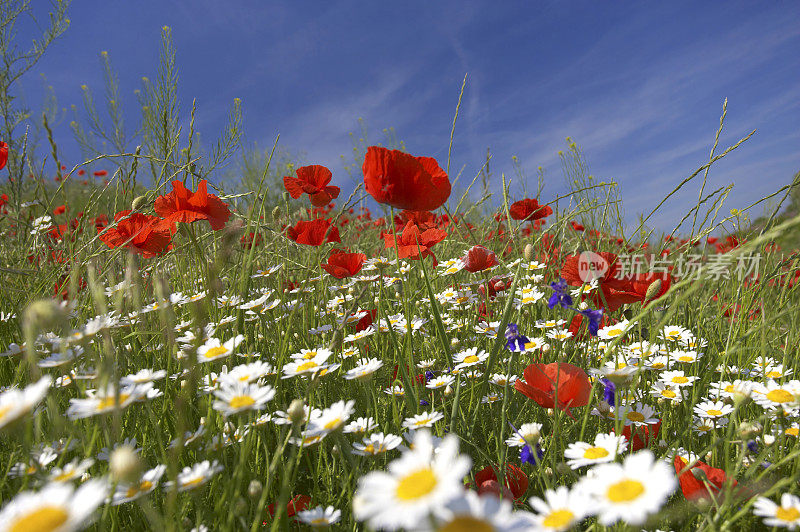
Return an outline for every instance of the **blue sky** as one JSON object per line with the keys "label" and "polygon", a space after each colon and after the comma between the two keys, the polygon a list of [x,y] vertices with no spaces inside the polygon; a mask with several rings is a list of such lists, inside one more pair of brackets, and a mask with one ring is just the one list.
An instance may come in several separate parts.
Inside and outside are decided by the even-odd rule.
{"label": "blue sky", "polygon": [[[455,137],[450,175],[464,167],[462,182],[471,180],[483,163],[487,147],[493,151],[492,170],[498,184],[501,171],[512,179],[512,191],[520,197],[522,188],[512,169],[511,156],[518,156],[534,190],[536,167],[545,168],[546,185],[541,199],[548,200],[565,189],[557,153],[569,135],[582,147],[593,175],[620,183],[628,221],[655,206],[678,182],[707,161],[724,99],[728,97],[728,116],[720,144],[724,148],[756,128],[756,136],[712,169],[707,190],[735,183],[725,208],[742,207],[791,181],[800,164],[800,2],[469,2],[463,1],[353,2],[162,0],[119,2],[79,0],[70,9],[71,27],[22,83],[30,106],[36,108],[41,97],[40,72],[54,86],[61,106],[81,105],[80,84],[102,93],[102,72],[97,54],[107,49],[118,73],[130,124],[138,118],[133,90],[140,87],[140,77],[155,75],[162,25],[171,26],[178,55],[181,107],[186,118],[193,97],[197,99],[197,130],[210,143],[222,128],[232,99],[243,100],[245,141],[269,147],[280,132],[283,147],[304,154],[304,162],[324,164],[333,169],[335,182],[350,190],[340,157],[352,150],[348,133],[357,130],[357,118],[364,118],[374,140],[383,128],[393,127],[413,154],[435,156],[444,167],[453,115],[464,73],[468,80]],[[667,204],[653,224],[666,231],[698,196],[699,182]],[[79,153],[64,122],[57,130],[63,151],[77,160]]]}

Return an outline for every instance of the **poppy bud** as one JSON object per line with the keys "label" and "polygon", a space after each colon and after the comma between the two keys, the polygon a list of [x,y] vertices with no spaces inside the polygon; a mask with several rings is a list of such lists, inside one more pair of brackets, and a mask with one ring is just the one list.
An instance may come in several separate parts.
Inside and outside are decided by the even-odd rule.
{"label": "poppy bud", "polygon": [[526,244],[523,251],[523,255],[526,261],[530,262],[534,260],[535,256],[535,252],[534,247],[532,244],[528,243],[529,244]]}
{"label": "poppy bud", "polygon": [[127,445],[123,445],[115,449],[111,454],[109,460],[109,466],[112,477],[120,482],[129,483],[138,481],[142,471],[142,464],[137,454],[133,448]]}
{"label": "poppy bud", "polygon": [[260,498],[263,490],[263,486],[261,482],[255,479],[249,483],[248,490],[248,494],[251,498],[256,499]]}
{"label": "poppy bud", "polygon": [[53,300],[49,299],[34,301],[26,309],[24,313],[23,321],[26,327],[30,327],[34,330],[39,329],[53,329],[66,323],[68,316],[66,310]]}
{"label": "poppy bud", "polygon": [[743,438],[747,438],[755,435],[760,432],[762,428],[760,424],[756,422],[745,421],[739,425],[738,430],[739,435]]}
{"label": "poppy bud", "polygon": [[645,302],[649,301],[655,297],[659,294],[662,286],[662,282],[661,279],[657,279],[651,283],[648,288],[646,292],[644,300]]}
{"label": "poppy bud", "polygon": [[273,209],[272,213],[272,217],[275,222],[279,221],[281,217],[282,213],[282,212],[279,206],[277,206]]}
{"label": "poppy bud", "polygon": [[294,399],[291,403],[287,411],[288,418],[294,425],[298,425],[304,422],[306,416],[304,406],[304,402],[300,399]]}
{"label": "poppy bud", "polygon": [[445,396],[449,396],[452,395],[453,391],[452,387],[448,384],[445,388],[444,393]]}
{"label": "poppy bud", "polygon": [[708,476],[706,474],[701,468],[697,467],[693,467],[690,471],[696,479],[702,482],[709,482]]}
{"label": "poppy bud", "polygon": [[140,210],[146,206],[148,202],[148,199],[146,195],[137,196],[133,201],[131,205],[131,210],[134,211]]}

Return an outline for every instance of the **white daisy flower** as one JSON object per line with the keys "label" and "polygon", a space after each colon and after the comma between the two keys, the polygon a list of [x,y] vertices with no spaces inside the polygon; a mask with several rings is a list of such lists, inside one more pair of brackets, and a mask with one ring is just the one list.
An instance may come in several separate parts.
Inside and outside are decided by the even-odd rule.
{"label": "white daisy flower", "polygon": [[362,443],[353,443],[353,453],[362,456],[375,456],[396,448],[403,442],[402,437],[392,434],[376,433],[362,439]]}
{"label": "white daisy flower", "polygon": [[608,526],[620,520],[632,525],[642,525],[649,515],[658,512],[671,493],[675,490],[677,484],[673,469],[661,460],[657,460],[649,450],[642,450],[625,458],[623,464],[611,463],[598,465],[591,470],[592,474],[581,479],[577,485],[577,489],[583,492],[593,499],[596,505],[599,523]]}
{"label": "white daisy flower", "polygon": [[733,406],[726,404],[721,401],[704,401],[694,406],[693,412],[701,418],[714,420],[728,415],[734,410]]}
{"label": "white daisy flower", "polygon": [[362,434],[371,431],[378,427],[378,425],[372,417],[360,417],[344,426],[343,433],[349,433]]}
{"label": "white daisy flower", "polygon": [[[455,497],[443,506],[435,510],[436,531],[459,530],[489,530],[495,532],[514,532],[521,529],[519,519],[520,515],[527,512],[512,512],[512,506],[510,502],[491,495],[481,496],[470,490],[466,490],[459,497]],[[429,531],[434,529],[423,526],[417,530]]]}
{"label": "white daisy flower", "polygon": [[94,463],[94,459],[89,458],[81,460],[77,458],[61,467],[57,467],[52,469],[49,474],[48,477],[51,482],[68,482],[79,479]]}
{"label": "white daisy flower", "polygon": [[298,512],[295,516],[302,522],[313,527],[327,527],[340,521],[341,517],[341,511],[331,506],[324,508],[322,506],[318,506],[311,509]]}
{"label": "white daisy flower", "polygon": [[220,389],[214,390],[213,394],[217,399],[213,404],[213,409],[222,412],[225,417],[238,413],[251,410],[261,410],[275,395],[275,389],[271,386],[262,386],[250,383],[238,381],[223,381]]}
{"label": "white daisy flower", "polygon": [[218,338],[210,338],[201,346],[197,350],[197,358],[198,362],[209,362],[223,358],[233,354],[235,350],[244,339],[244,335],[238,335],[222,343]]}
{"label": "white daisy flower", "polygon": [[531,498],[529,502],[537,514],[526,520],[531,529],[558,532],[568,530],[586,517],[595,513],[594,503],[586,494],[576,490],[571,490],[564,486],[560,486],[553,490],[545,490],[544,499],[536,497]]}
{"label": "white daisy flower", "polygon": [[472,464],[470,458],[458,454],[458,438],[449,434],[435,452],[432,438],[427,429],[416,433],[412,449],[388,465],[388,472],[374,471],[360,478],[353,502],[353,514],[357,521],[367,521],[369,526],[376,529],[413,529],[423,525],[427,526],[429,515],[463,493],[463,479]]}
{"label": "white daisy flower", "polygon": [[154,468],[144,473],[138,481],[132,484],[118,484],[112,496],[111,505],[114,506],[130,502],[154,491],[166,470],[166,465],[159,465]]}
{"label": "white daisy flower", "polygon": [[28,386],[21,390],[17,388],[13,387],[5,391],[0,394],[0,429],[14,422],[33,411],[36,406],[44,399],[53,380],[50,376],[44,376],[33,384]]}
{"label": "white daisy flower", "polygon": [[224,469],[215,459],[213,462],[205,461],[197,463],[191,466],[184,467],[183,470],[179,473],[175,482],[169,481],[164,486],[169,489],[176,485],[179,492],[193,490],[206,484],[211,478]]}
{"label": "white daisy flower", "polygon": [[483,362],[489,357],[489,353],[482,350],[478,352],[478,348],[470,348],[453,355],[453,362],[455,365],[455,369],[465,369],[463,368],[474,366]]}
{"label": "white daisy flower", "polygon": [[659,380],[672,387],[690,387],[699,377],[695,376],[687,376],[684,371],[680,370],[674,371],[665,371],[660,374]]}
{"label": "white daisy flower", "polygon": [[57,483],[50,483],[38,492],[27,491],[19,493],[0,512],[0,532],[66,531],[78,530],[90,525],[92,513],[105,501],[109,488],[107,482],[100,480],[89,480],[75,490],[71,484]]}
{"label": "white daisy flower", "polygon": [[456,380],[454,376],[450,375],[444,375],[432,379],[427,382],[426,388],[431,389],[437,389],[444,388],[448,386],[453,384]]}
{"label": "white daisy flower", "polygon": [[123,409],[133,403],[148,397],[148,393],[153,389],[152,382],[143,384],[123,386],[118,390],[112,383],[104,389],[94,390],[87,390],[88,398],[78,399],[70,399],[70,405],[65,414],[71,419],[79,419]]}
{"label": "white daisy flower", "polygon": [[680,388],[670,386],[662,382],[655,382],[651,388],[649,394],[660,399],[664,399],[676,403],[682,402],[683,397]]}
{"label": "white daisy flower", "polygon": [[764,518],[763,521],[766,526],[777,527],[783,527],[793,529],[800,527],[800,497],[789,493],[785,493],[781,495],[781,501],[780,505],[765,497],[760,497],[756,499],[753,508],[753,514]]}
{"label": "white daisy flower", "polygon": [[356,363],[356,367],[346,372],[344,378],[348,380],[361,380],[370,378],[372,374],[383,366],[383,362],[376,358],[370,358],[368,359],[359,359]]}
{"label": "white daisy flower", "polygon": [[425,412],[405,419],[402,426],[409,430],[416,430],[425,427],[431,427],[438,421],[444,418],[444,415],[436,411],[429,412]]}
{"label": "white daisy flower", "polygon": [[570,443],[564,454],[568,461],[568,465],[573,469],[577,469],[581,467],[603,463],[612,462],[616,459],[617,455],[624,453],[628,446],[628,442],[624,436],[611,434],[600,433],[595,436],[594,444],[579,442]]}
{"label": "white daisy flower", "polygon": [[345,424],[354,411],[355,400],[338,401],[318,413],[313,414],[309,422],[308,432],[313,434],[320,433],[329,433],[337,430]]}
{"label": "white daisy flower", "polygon": [[167,374],[166,370],[159,370],[155,371],[146,368],[139,371],[139,372],[122,377],[119,382],[123,385],[139,384],[156,381],[164,378]]}

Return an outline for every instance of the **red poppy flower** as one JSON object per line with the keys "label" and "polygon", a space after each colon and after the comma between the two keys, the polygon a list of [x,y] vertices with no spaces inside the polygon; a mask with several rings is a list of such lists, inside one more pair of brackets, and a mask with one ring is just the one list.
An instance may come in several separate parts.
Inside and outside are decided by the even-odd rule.
{"label": "red poppy flower", "polygon": [[557,407],[571,415],[569,408],[584,406],[588,404],[591,391],[591,384],[586,373],[579,367],[566,363],[560,363],[540,364],[536,363],[528,366],[524,371],[524,380],[516,380],[515,385],[516,390],[522,393],[544,408],[552,408]]}
{"label": "red poppy flower", "polygon": [[[504,484],[515,500],[521,499],[527,491],[529,484],[529,479],[523,470],[513,464],[507,463]],[[495,468],[487,466],[475,475],[475,482],[478,487],[478,493],[490,492],[500,495],[497,491],[497,478]]]}
{"label": "red poppy flower", "polygon": [[362,253],[349,253],[339,250],[333,250],[330,255],[327,262],[322,264],[322,268],[332,276],[338,279],[354,276],[361,270],[366,259],[366,255]]}
{"label": "red poppy flower", "polygon": [[499,264],[494,253],[482,246],[474,245],[467,253],[464,259],[465,266],[464,269],[473,273],[479,272],[490,268]]}
{"label": "red poppy flower", "polygon": [[297,199],[304,193],[309,194],[312,204],[316,207],[321,207],[326,205],[339,196],[340,188],[335,186],[327,186],[332,178],[332,174],[330,170],[324,166],[318,165],[310,165],[298,168],[296,171],[297,178],[286,176],[283,178],[284,186],[293,199]]}
{"label": "red poppy flower", "polygon": [[94,171],[93,174],[94,176],[99,177],[103,177],[107,175],[109,173],[105,170],[100,170],[98,171]]}
{"label": "red poppy flower", "polygon": [[203,180],[199,182],[197,191],[193,193],[187,189],[181,181],[176,180],[172,182],[173,189],[169,194],[160,196],[155,201],[154,208],[156,213],[174,226],[176,222],[189,223],[199,220],[209,220],[212,230],[219,230],[224,227],[231,214],[227,204],[221,201],[219,197],[207,193],[207,181]]}
{"label": "red poppy flower", "polygon": [[80,169],[77,174],[79,175],[77,176],[81,176],[85,175],[85,171],[84,169]]}
{"label": "red poppy flower", "polygon": [[1,209],[7,204],[9,199],[8,195],[4,193],[5,194],[0,195],[0,209]]}
{"label": "red poppy flower", "polygon": [[341,242],[338,228],[332,225],[329,219],[318,218],[310,221],[298,221],[296,225],[287,227],[287,237],[299,244],[318,246],[326,242]]}
{"label": "red poppy flower", "polygon": [[67,210],[65,205],[62,205],[57,207],[53,210],[53,214],[56,215],[64,214],[66,211]]}
{"label": "red poppy flower", "polygon": [[[637,427],[633,425],[625,426],[621,434],[630,442],[629,452],[634,452],[649,447],[656,439],[660,431],[661,421],[656,422],[658,423]],[[634,426],[634,432],[630,431]]]}
{"label": "red poppy flower", "polygon": [[547,217],[553,213],[552,208],[546,205],[540,205],[536,199],[523,199],[512,204],[509,208],[509,213],[512,219],[518,220],[531,221]]}
{"label": "red poppy flower", "polygon": [[[723,470],[711,467],[701,461],[697,461],[690,469],[684,470],[689,463],[686,459],[676,455],[673,462],[682,492],[687,500],[696,501],[703,499],[713,500],[720,491],[725,487],[727,476]],[[730,487],[737,487],[737,480],[731,479]],[[704,482],[705,479],[701,480],[697,476],[701,477],[705,476],[708,480]],[[702,471],[702,474],[694,475],[697,470]]]}
{"label": "red poppy flower", "polygon": [[170,242],[173,234],[169,224],[157,217],[138,213],[131,214],[130,210],[117,212],[115,219],[117,225],[106,230],[98,236],[110,248],[125,246],[146,258],[150,258],[164,253],[171,248]]}
{"label": "red poppy flower", "polygon": [[641,300],[644,301],[648,291],[653,283],[660,282],[660,287],[655,293],[650,295],[650,297],[646,303],[653,301],[665,295],[671,285],[671,278],[669,274],[665,273],[643,273],[635,276],[631,283],[631,291],[639,295]]}
{"label": "red poppy flower", "polygon": [[356,331],[359,332],[365,330],[370,327],[373,323],[377,316],[377,309],[373,309],[368,311],[363,311],[367,313],[357,322],[356,327]]}
{"label": "red poppy flower", "polygon": [[428,157],[417,157],[400,151],[374,146],[369,146],[362,168],[366,190],[377,202],[398,208],[416,211],[432,211],[444,204],[452,191],[448,176],[438,165],[435,159]]}
{"label": "red poppy flower", "polygon": [[584,226],[574,221],[571,221],[572,228],[576,231],[584,231]]}
{"label": "red poppy flower", "polygon": [[8,157],[8,152],[9,148],[8,144],[4,142],[0,142],[0,170],[6,166]]}
{"label": "red poppy flower", "polygon": [[383,235],[385,242],[385,248],[387,249],[395,246],[395,239],[397,244],[399,258],[404,258],[409,257],[415,260],[429,256],[433,257],[435,264],[437,260],[430,249],[434,245],[444,239],[448,235],[445,231],[434,228],[430,228],[423,231],[413,222],[408,222],[401,233],[387,233]]}
{"label": "red poppy flower", "polygon": [[[586,261],[592,260],[594,272],[592,276],[598,281],[598,289],[590,298],[594,308],[603,308],[610,312],[617,310],[621,305],[641,300],[645,296],[634,291],[631,280],[616,278],[621,268],[616,255],[608,252],[592,253],[588,259],[583,254],[568,256],[565,260],[559,274],[571,286],[581,286],[586,280],[585,266]],[[595,262],[602,264],[602,269],[598,266]]]}
{"label": "red poppy flower", "polygon": [[[287,504],[287,517],[293,517],[297,513],[306,510],[311,502],[311,498],[306,495],[297,495],[290,500]],[[275,503],[271,503],[268,507],[269,514],[274,517],[275,513]]]}

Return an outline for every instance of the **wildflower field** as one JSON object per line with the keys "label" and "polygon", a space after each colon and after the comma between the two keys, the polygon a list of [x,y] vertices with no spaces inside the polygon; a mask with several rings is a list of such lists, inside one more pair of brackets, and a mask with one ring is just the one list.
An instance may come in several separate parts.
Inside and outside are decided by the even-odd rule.
{"label": "wildflower field", "polygon": [[[561,155],[568,192],[555,198],[537,194],[533,181],[526,198],[512,193],[513,177],[494,176],[494,189],[475,199],[480,176],[453,176],[454,161],[407,152],[401,144],[360,146],[354,153],[358,186],[345,188],[340,169],[281,161],[268,149],[238,181],[215,179],[238,145],[238,101],[216,148],[204,154],[178,126],[174,53],[165,28],[160,78],[147,82],[140,95],[143,112],[138,148],[97,153],[83,161],[64,162],[46,119],[38,152],[7,115],[0,150],[0,274],[4,296],[0,300],[0,531],[129,530],[438,530],[442,531],[635,530],[753,530],[800,527],[800,382],[798,375],[800,257],[797,253],[798,180],[747,206],[727,206],[727,190],[707,190],[705,178],[715,161],[748,145],[718,146],[710,131],[711,156],[674,189],[695,188],[697,200],[667,234],[647,228],[660,203],[653,204],[632,227],[621,218],[624,190],[586,173],[582,153],[573,142]],[[110,105],[111,130],[95,130],[110,142],[121,137]],[[751,221],[768,199],[775,205],[767,216]],[[453,143],[458,141],[458,100],[454,99]],[[78,122],[74,134],[89,138]]]}

